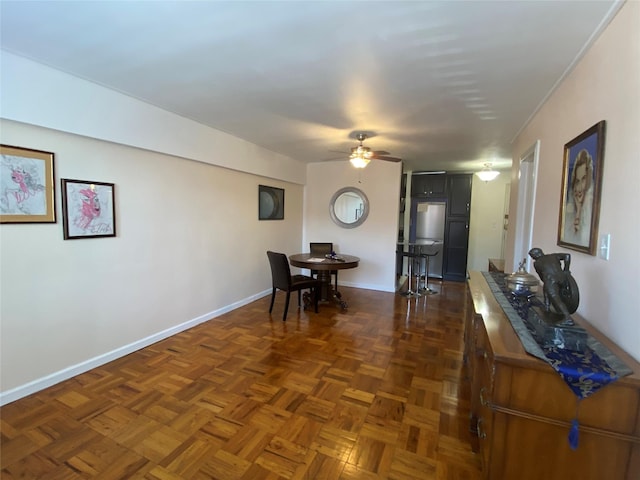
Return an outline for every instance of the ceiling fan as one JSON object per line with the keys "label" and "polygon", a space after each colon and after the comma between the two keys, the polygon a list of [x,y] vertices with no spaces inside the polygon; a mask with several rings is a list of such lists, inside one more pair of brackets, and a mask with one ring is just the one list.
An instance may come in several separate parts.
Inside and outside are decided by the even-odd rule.
{"label": "ceiling fan", "polygon": [[363,145],[363,141],[367,139],[368,135],[365,133],[358,133],[355,138],[360,142],[358,146],[350,148],[349,160],[355,168],[365,168],[372,159],[395,162],[401,162],[400,158],[388,156],[390,152],[382,151],[372,151],[370,148]]}

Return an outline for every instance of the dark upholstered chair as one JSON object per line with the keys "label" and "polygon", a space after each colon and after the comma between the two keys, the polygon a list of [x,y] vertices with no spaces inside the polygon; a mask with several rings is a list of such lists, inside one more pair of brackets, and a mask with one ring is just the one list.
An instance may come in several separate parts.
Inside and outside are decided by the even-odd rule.
{"label": "dark upholstered chair", "polygon": [[[331,254],[333,251],[333,244],[330,242],[310,242],[310,253],[313,255],[318,255],[323,257],[327,254]],[[338,270],[332,270],[329,275],[333,275],[335,280],[335,292],[339,291],[338,290]],[[311,276],[315,278],[317,277],[318,271],[316,270],[311,270]]]}
{"label": "dark upholstered chair", "polygon": [[291,291],[298,291],[298,307],[301,303],[301,290],[308,289],[316,289],[312,297],[314,301],[315,312],[318,313],[318,299],[320,295],[320,291],[321,281],[305,275],[291,275],[291,273],[288,259],[285,254],[275,252],[271,251],[267,251],[268,258],[270,263],[273,287],[269,313],[272,312],[277,289],[287,292],[283,316],[283,321],[286,321]]}

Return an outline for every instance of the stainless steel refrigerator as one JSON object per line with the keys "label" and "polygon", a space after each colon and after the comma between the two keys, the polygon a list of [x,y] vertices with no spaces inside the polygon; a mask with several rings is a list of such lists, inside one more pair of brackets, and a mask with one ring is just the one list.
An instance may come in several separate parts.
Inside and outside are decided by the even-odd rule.
{"label": "stainless steel refrigerator", "polygon": [[429,240],[433,241],[435,246],[439,246],[439,250],[438,254],[429,258],[429,277],[439,278],[443,278],[442,264],[444,245],[444,238],[446,207],[446,202],[437,202],[421,201],[417,203],[415,210],[415,217],[413,223],[414,228],[411,240],[416,241]]}

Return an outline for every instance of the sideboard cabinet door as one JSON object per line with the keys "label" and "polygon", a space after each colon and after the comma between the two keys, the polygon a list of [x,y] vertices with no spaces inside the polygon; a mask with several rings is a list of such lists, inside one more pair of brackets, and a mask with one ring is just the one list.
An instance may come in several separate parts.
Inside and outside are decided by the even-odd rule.
{"label": "sideboard cabinet door", "polygon": [[[485,480],[565,480],[570,479],[593,480],[623,480],[640,479],[640,364],[591,327],[580,316],[574,315],[574,319],[632,369],[633,373],[619,379],[579,402],[577,398],[556,372],[545,362],[527,354],[512,327],[480,272],[470,272],[465,307],[465,346],[464,359],[470,386],[470,430],[473,437],[472,446],[481,456]],[[572,420],[577,416],[579,423],[579,443],[577,449],[571,450],[567,440]]]}

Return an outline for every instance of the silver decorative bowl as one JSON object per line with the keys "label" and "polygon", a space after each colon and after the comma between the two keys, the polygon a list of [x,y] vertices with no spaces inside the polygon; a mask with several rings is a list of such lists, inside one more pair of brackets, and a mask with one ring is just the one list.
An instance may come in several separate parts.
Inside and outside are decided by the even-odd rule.
{"label": "silver decorative bowl", "polygon": [[539,280],[533,275],[528,273],[525,268],[524,262],[520,264],[518,271],[517,271],[507,276],[506,281],[507,286],[514,296],[518,296],[529,297],[533,296],[538,292],[539,286]]}

